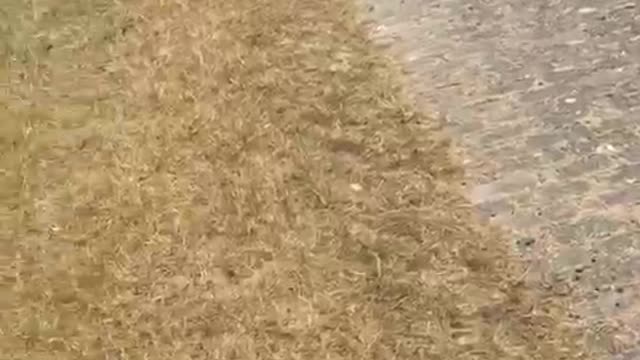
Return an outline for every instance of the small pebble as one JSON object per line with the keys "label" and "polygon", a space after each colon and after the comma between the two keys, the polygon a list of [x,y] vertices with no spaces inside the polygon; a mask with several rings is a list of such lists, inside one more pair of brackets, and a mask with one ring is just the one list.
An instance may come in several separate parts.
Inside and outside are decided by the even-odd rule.
{"label": "small pebble", "polygon": [[531,246],[535,243],[535,239],[530,237],[526,237],[518,240],[516,242],[517,245],[522,245],[527,247]]}
{"label": "small pebble", "polygon": [[583,7],[585,8],[580,8],[578,11],[578,13],[583,14],[589,14],[597,12],[597,9],[592,7]]}

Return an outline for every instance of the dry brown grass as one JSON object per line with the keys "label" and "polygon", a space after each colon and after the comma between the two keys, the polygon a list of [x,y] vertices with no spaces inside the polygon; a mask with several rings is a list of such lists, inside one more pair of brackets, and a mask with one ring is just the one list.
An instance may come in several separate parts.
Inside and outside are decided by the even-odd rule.
{"label": "dry brown grass", "polygon": [[0,347],[4,359],[583,359],[576,336],[564,326],[564,315],[556,300],[517,284],[522,270],[509,258],[501,238],[476,225],[456,185],[461,175],[433,124],[404,105],[393,70],[367,41],[348,1],[208,0],[138,0],[123,4],[110,1],[32,0],[0,9],[3,59],[0,74],[4,89],[1,98],[2,234],[8,235],[3,242]]}

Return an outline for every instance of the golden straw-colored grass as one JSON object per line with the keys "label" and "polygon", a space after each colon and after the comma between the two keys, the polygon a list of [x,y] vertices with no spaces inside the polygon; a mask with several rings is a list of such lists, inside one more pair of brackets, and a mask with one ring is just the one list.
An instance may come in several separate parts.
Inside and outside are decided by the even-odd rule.
{"label": "golden straw-colored grass", "polygon": [[4,359],[386,359],[583,359],[578,335],[565,326],[565,316],[558,300],[517,282],[524,270],[510,258],[504,239],[476,223],[460,191],[461,171],[431,119],[412,112],[403,99],[394,70],[366,38],[349,0],[134,0],[8,0],[0,7],[0,131],[2,263],[0,269],[0,357]]}

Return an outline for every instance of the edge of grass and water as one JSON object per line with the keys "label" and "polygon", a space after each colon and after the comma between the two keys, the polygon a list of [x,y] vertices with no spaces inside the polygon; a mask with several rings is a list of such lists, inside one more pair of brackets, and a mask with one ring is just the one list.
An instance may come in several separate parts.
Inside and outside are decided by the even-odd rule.
{"label": "edge of grass and water", "polygon": [[521,268],[497,233],[478,224],[457,185],[463,173],[434,122],[410,108],[403,98],[397,72],[367,38],[350,1],[154,1],[127,2],[42,0],[15,4],[4,9],[1,77],[2,133],[3,208],[1,229],[8,237],[2,285],[3,303],[0,349],[14,358],[228,359],[289,358],[457,359],[462,358],[564,359],[585,358],[578,334],[568,326],[560,300],[518,283]]}

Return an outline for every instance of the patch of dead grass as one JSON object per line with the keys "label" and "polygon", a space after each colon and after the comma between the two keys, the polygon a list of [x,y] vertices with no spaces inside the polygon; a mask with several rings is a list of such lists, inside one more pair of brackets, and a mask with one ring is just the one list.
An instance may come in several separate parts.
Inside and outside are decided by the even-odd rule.
{"label": "patch of dead grass", "polygon": [[6,236],[2,276],[3,311],[1,317],[2,353],[16,359],[496,359],[583,359],[576,335],[567,328],[557,300],[522,287],[516,280],[522,270],[510,258],[500,237],[477,225],[456,186],[462,172],[449,155],[449,147],[430,120],[411,111],[401,97],[395,73],[365,37],[348,1],[178,0],[128,2],[43,0],[7,8],[2,79],[8,86],[0,99],[2,110],[2,228]]}

